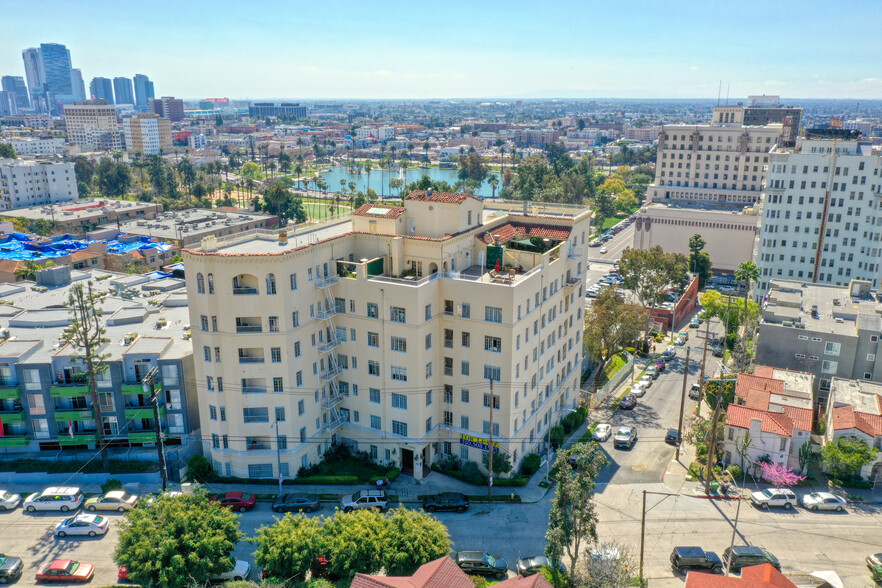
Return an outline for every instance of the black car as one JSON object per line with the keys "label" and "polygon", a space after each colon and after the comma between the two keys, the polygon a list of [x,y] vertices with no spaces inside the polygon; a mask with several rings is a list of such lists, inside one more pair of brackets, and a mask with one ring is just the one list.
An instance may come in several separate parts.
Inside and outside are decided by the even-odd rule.
{"label": "black car", "polygon": [[700,547],[688,546],[690,547],[675,547],[671,554],[670,559],[673,568],[681,574],[685,575],[691,570],[708,570],[714,573],[718,573],[722,571],[723,567],[723,563],[717,554],[713,552],[706,552]]}
{"label": "black car", "polygon": [[0,554],[0,582],[5,583],[12,583],[21,578],[23,571],[23,563],[21,558]]}
{"label": "black car", "polygon": [[445,492],[434,495],[430,495],[423,498],[422,507],[426,512],[445,511],[453,511],[461,513],[466,511],[469,507],[470,503],[468,498],[464,494],[451,492]]}
{"label": "black car", "polygon": [[[543,556],[534,556],[532,557],[520,557],[517,562],[516,567],[517,574],[524,577],[533,575],[540,572],[543,567],[549,568],[553,567],[547,558]],[[561,572],[565,572],[566,570],[562,563],[558,562],[557,567]]]}
{"label": "black car", "polygon": [[762,548],[755,546],[736,546],[732,548],[726,548],[723,553],[722,561],[724,565],[728,564],[730,571],[739,572],[742,568],[757,565],[768,563],[780,571],[781,566],[779,560],[769,552]]}
{"label": "black car", "polygon": [[624,396],[621,400],[619,404],[619,408],[624,410],[628,410],[632,409],[636,406],[637,402],[634,396],[629,394]]}
{"label": "black car", "polygon": [[320,508],[320,500],[318,495],[312,494],[285,494],[282,499],[276,501],[272,506],[272,510],[277,513],[290,512],[298,512],[303,511],[308,512],[312,512]]}
{"label": "black car", "polygon": [[507,563],[505,559],[482,551],[462,551],[454,554],[453,558],[457,565],[466,573],[470,575],[478,575],[488,577],[493,577],[501,580],[507,578]]}
{"label": "black car", "polygon": [[672,445],[678,445],[680,442],[680,432],[676,429],[669,429],[666,434],[665,438],[665,442]]}

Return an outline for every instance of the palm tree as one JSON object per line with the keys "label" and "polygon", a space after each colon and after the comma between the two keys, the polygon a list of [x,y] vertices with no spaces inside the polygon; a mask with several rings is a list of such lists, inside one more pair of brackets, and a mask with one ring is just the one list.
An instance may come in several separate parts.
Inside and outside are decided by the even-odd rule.
{"label": "palm tree", "polygon": [[427,167],[428,167],[429,160],[428,155],[428,151],[430,147],[430,144],[427,140],[423,145]]}
{"label": "palm tree", "polygon": [[744,310],[744,323],[747,324],[748,303],[750,291],[751,283],[758,281],[760,274],[758,266],[753,261],[747,261],[740,264],[736,270],[734,275],[737,280],[742,281],[745,285]]}
{"label": "palm tree", "polygon": [[24,266],[15,270],[16,279],[21,280],[36,281],[36,272],[42,269],[55,266],[56,264],[50,260],[41,265],[31,260],[24,260]]}
{"label": "palm tree", "polygon": [[373,167],[373,163],[369,160],[367,160],[364,164],[364,168],[367,175],[367,188],[366,192],[370,190],[370,174]]}
{"label": "palm tree", "polygon": [[490,174],[487,180],[487,182],[491,185],[492,189],[492,198],[495,198],[495,194],[497,187],[499,183],[499,178],[494,174]]}

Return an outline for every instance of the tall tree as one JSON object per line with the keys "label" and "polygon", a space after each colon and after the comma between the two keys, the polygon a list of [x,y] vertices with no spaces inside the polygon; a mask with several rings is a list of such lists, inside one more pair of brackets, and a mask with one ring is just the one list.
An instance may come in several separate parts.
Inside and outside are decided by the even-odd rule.
{"label": "tall tree", "polygon": [[264,526],[258,529],[254,541],[257,546],[255,553],[255,563],[262,568],[268,578],[290,581],[302,581],[319,556],[328,556],[328,542],[321,528],[324,519],[317,517],[307,517],[301,514],[294,516],[289,514],[271,526]]}
{"label": "tall tree", "polygon": [[0,159],[6,158],[11,159],[16,159],[17,155],[14,149],[11,144],[7,143],[0,143]]}
{"label": "tall tree", "polygon": [[665,253],[659,245],[646,250],[633,248],[625,251],[620,261],[620,272],[624,279],[625,288],[633,291],[644,307],[648,309],[647,322],[645,331],[648,338],[653,313],[656,307],[664,301],[670,288],[681,291],[684,276],[687,269],[687,263],[685,255],[674,253]]}
{"label": "tall tree", "polygon": [[36,272],[39,270],[57,265],[52,261],[48,261],[41,265],[32,260],[25,260],[23,266],[15,270],[16,280],[36,281]]}
{"label": "tall tree", "polygon": [[753,261],[747,261],[740,264],[739,265],[735,272],[735,279],[744,283],[745,289],[744,303],[745,311],[745,316],[747,316],[748,301],[750,297],[750,291],[752,283],[755,283],[760,278],[760,272],[758,266]]}
{"label": "tall tree", "polygon": [[586,351],[603,365],[614,355],[622,350],[637,339],[645,323],[646,311],[638,306],[626,304],[623,296],[613,288],[607,287],[598,294],[591,306],[586,309],[585,316],[584,339]]}
{"label": "tall tree", "polygon": [[100,297],[93,288],[91,279],[86,285],[76,283],[71,288],[66,306],[70,309],[70,323],[62,335],[62,340],[72,346],[75,352],[74,360],[81,360],[85,363],[96,425],[97,444],[100,450],[104,470],[109,469],[109,458],[104,439],[103,421],[95,376],[105,371],[108,367],[104,360],[110,355],[101,353],[102,347],[109,342],[101,317],[102,316]]}
{"label": "tall tree", "polygon": [[608,462],[604,453],[597,444],[593,443],[579,444],[569,450],[560,451],[555,463],[556,475],[555,474],[556,491],[552,502],[546,538],[545,556],[552,562],[562,561],[564,553],[570,558],[569,575],[573,574],[580,550],[588,544],[597,540],[597,516],[593,499],[596,476]]}
{"label": "tall tree", "polygon": [[95,169],[96,183],[101,193],[107,196],[113,196],[118,197],[126,194],[131,184],[131,177],[129,171],[129,167],[126,163],[115,161],[107,157],[102,157]]}
{"label": "tall tree", "polygon": [[691,272],[698,275],[699,281],[699,289],[704,289],[705,285],[712,275],[712,265],[709,254],[703,250],[707,242],[698,234],[694,234],[689,240],[688,246],[690,251],[689,260],[689,268]]}
{"label": "tall tree", "polygon": [[263,193],[265,201],[273,207],[277,215],[282,221],[282,205],[290,198],[290,194],[286,188],[280,183],[275,183]]}

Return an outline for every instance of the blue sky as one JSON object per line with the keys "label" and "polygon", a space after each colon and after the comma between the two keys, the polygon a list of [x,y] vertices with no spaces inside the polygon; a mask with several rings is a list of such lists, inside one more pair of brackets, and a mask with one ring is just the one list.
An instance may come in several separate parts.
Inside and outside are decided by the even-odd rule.
{"label": "blue sky", "polygon": [[20,50],[44,42],[60,42],[70,48],[74,67],[81,68],[87,85],[92,77],[146,74],[154,81],[157,94],[191,98],[225,96],[233,98],[348,98],[563,97],[716,98],[720,80],[734,98],[763,93],[799,98],[882,98],[882,51],[878,36],[882,5],[878,0],[802,1],[757,0],[554,1],[411,1],[211,2],[152,0],[105,2],[0,0],[3,36],[0,45],[0,74],[24,75]]}

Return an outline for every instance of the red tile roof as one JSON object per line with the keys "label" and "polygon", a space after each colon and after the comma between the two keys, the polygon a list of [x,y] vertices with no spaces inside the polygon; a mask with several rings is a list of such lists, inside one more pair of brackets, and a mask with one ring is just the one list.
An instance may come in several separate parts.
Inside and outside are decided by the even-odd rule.
{"label": "red tile roof", "polygon": [[763,564],[756,566],[751,566],[743,569],[741,577],[729,577],[713,574],[693,571],[689,572],[684,588],[797,588],[796,584],[790,581],[770,564]]}
{"label": "red tile roof", "polygon": [[421,190],[413,190],[404,200],[437,202],[444,203],[459,204],[470,198],[481,201],[471,194],[461,193],[439,192],[432,192],[430,195],[427,191]]}
{"label": "red tile roof", "polygon": [[768,378],[772,378],[774,374],[774,368],[770,366],[765,366],[757,365],[754,369],[754,375],[760,377]]}
{"label": "red tile roof", "polygon": [[833,427],[834,431],[839,430],[856,429],[870,436],[882,436],[882,416],[859,412],[855,411],[853,405],[842,405],[833,407]]}
{"label": "red tile roof", "polygon": [[[353,215],[380,218],[396,218],[402,214],[405,210],[405,207],[400,207],[376,204],[366,203],[351,213]],[[367,212],[376,209],[386,210],[385,214],[376,214]]]}
{"label": "red tile roof", "polygon": [[507,223],[483,233],[479,237],[485,244],[492,245],[496,239],[500,244],[505,243],[520,236],[525,237],[532,237],[536,236],[561,241],[569,239],[571,228],[538,224],[514,223]]}
{"label": "red tile roof", "polygon": [[793,427],[804,431],[811,431],[814,415],[812,409],[796,407],[786,406],[784,408],[784,413],[793,423]]}
{"label": "red tile roof", "polygon": [[411,577],[390,577],[364,574],[360,573],[356,574],[350,588],[474,588],[474,583],[469,579],[468,575],[459,568],[450,556],[444,556],[421,566]]}
{"label": "red tile roof", "polygon": [[493,585],[496,588],[552,588],[552,584],[541,574],[536,574],[526,577],[518,576],[504,580]]}
{"label": "red tile roof", "polygon": [[791,420],[781,413],[774,413],[738,405],[730,404],[727,410],[727,415],[726,424],[734,427],[748,429],[752,419],[761,419],[763,432],[772,433],[788,437],[792,436],[793,428],[793,424]]}
{"label": "red tile roof", "polygon": [[755,371],[754,375],[746,374],[739,374],[737,379],[736,390],[735,392],[737,396],[742,396],[746,397],[748,394],[748,390],[760,390],[780,394],[784,392],[784,381],[773,379],[770,374],[767,376],[758,376]]}

